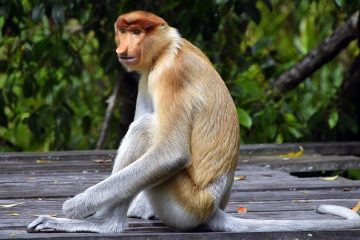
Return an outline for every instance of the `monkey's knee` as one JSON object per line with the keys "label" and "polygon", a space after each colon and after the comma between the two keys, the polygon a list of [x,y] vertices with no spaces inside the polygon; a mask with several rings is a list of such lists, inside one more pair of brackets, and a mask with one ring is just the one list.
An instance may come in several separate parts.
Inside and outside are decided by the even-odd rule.
{"label": "monkey's knee", "polygon": [[127,135],[139,137],[150,137],[151,132],[151,128],[153,120],[153,115],[151,114],[144,114],[144,115],[140,117],[136,120],[130,124],[129,129]]}

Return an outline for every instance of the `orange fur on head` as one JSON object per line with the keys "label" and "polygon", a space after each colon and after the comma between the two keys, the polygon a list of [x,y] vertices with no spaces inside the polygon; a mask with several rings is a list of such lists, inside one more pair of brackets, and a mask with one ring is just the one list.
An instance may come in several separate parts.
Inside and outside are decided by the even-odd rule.
{"label": "orange fur on head", "polygon": [[163,25],[162,26],[168,25],[167,24],[167,22],[163,19],[151,13],[143,11],[137,11],[125,14],[119,16],[115,24],[115,29],[119,29],[123,28],[127,30],[131,29],[138,28],[142,29],[148,32],[152,30],[157,26]]}
{"label": "orange fur on head", "polygon": [[116,52],[118,53],[119,60],[128,71],[136,71],[143,72],[148,71],[153,65],[158,56],[163,50],[166,45],[170,42],[170,38],[165,35],[169,32],[166,30],[168,26],[167,22],[163,19],[151,13],[142,11],[137,11],[121,15],[120,15],[115,23],[115,39],[117,46]]}

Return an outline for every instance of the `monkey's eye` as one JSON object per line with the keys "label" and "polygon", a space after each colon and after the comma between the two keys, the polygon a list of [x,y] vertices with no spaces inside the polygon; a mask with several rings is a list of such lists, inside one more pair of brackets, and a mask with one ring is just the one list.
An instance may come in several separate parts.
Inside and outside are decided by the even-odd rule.
{"label": "monkey's eye", "polygon": [[118,30],[122,33],[125,33],[127,31],[123,28],[122,28]]}
{"label": "monkey's eye", "polygon": [[137,29],[136,28],[133,32],[134,35],[140,35],[141,33],[141,31]]}

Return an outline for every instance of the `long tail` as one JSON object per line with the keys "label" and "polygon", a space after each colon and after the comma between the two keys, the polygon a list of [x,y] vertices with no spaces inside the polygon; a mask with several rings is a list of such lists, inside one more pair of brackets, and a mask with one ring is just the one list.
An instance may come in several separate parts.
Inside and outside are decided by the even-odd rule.
{"label": "long tail", "polygon": [[265,220],[245,219],[234,217],[227,213],[219,209],[217,211],[208,223],[211,230],[215,231],[238,232],[268,232],[291,231],[305,231],[328,230],[336,230],[360,228],[360,216],[355,212],[345,207],[333,205],[321,205],[315,210],[319,213],[324,214],[330,214],[346,218],[345,220]]}

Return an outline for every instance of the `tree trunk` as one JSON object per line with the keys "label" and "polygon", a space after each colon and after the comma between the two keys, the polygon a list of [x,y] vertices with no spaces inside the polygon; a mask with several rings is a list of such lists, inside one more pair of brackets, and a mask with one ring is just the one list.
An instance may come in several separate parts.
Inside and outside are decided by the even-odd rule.
{"label": "tree trunk", "polygon": [[278,77],[274,84],[273,90],[275,96],[279,96],[283,93],[293,89],[313,73],[319,68],[334,58],[343,49],[353,40],[356,39],[356,32],[357,24],[359,17],[359,12],[356,12],[341,26],[334,31],[333,34],[326,38],[315,48],[301,60],[301,61]]}

